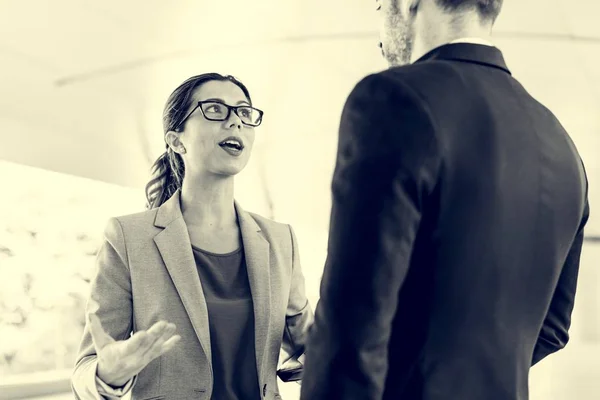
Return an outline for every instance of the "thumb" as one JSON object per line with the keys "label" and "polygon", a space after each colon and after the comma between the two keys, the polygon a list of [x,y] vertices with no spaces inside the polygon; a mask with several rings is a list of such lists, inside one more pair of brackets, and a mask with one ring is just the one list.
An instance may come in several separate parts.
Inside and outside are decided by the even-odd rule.
{"label": "thumb", "polygon": [[98,317],[95,313],[88,314],[89,322],[89,327],[93,342],[97,353],[103,349],[107,345],[115,341],[109,334],[105,332]]}

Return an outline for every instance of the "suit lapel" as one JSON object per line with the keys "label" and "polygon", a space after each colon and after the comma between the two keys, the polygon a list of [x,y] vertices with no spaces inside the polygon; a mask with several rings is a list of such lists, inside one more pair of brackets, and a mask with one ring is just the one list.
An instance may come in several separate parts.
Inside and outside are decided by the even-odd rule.
{"label": "suit lapel", "polygon": [[211,363],[212,357],[207,306],[193,255],[188,231],[180,209],[180,192],[178,191],[164,204],[158,209],[155,225],[165,229],[153,238],[165,264],[201,344],[209,363]]}
{"label": "suit lapel", "polygon": [[[154,239],[160,253],[206,355],[209,363],[212,361],[208,311],[203,291],[197,270],[186,225],[181,212],[180,203],[180,191],[177,191],[168,201],[159,208],[155,221],[156,226],[164,228]],[[268,337],[271,310],[270,257],[270,245],[263,235],[260,228],[252,216],[244,211],[236,201],[235,205],[243,243],[250,289],[252,294],[255,328],[255,348],[257,369],[260,377],[264,376],[262,369]]]}
{"label": "suit lapel", "polygon": [[264,363],[265,350],[268,338],[270,308],[271,310],[270,259],[269,255],[270,249],[270,245],[261,232],[261,229],[251,215],[245,212],[236,201],[235,204],[242,237],[253,304],[255,327],[255,344],[257,368],[260,376],[264,376],[262,372],[262,367]]}

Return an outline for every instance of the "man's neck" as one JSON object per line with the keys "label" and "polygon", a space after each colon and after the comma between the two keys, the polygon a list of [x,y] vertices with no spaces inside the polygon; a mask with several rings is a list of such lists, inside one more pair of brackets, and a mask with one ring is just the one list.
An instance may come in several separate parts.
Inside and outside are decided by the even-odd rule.
{"label": "man's neck", "polygon": [[439,29],[434,33],[430,31],[421,35],[416,35],[416,39],[414,45],[411,59],[411,63],[417,60],[434,49],[449,43],[467,42],[481,44],[492,45],[491,38],[491,28],[476,24],[459,28],[443,28]]}

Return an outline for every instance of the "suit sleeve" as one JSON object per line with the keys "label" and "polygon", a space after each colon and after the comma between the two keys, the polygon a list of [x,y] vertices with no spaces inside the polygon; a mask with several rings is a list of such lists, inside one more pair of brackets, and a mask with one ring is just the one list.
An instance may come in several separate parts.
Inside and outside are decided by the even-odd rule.
{"label": "suit sleeve", "polygon": [[86,309],[86,323],[72,378],[72,387],[75,397],[82,400],[119,398],[130,390],[135,382],[135,378],[126,384],[123,388],[116,390],[100,381],[96,375],[97,363],[97,356],[89,328],[88,313],[95,313],[99,318],[105,331],[116,340],[123,340],[128,338],[132,330],[132,307],[131,284],[126,251],[122,229],[118,220],[113,218],[108,223],[104,233],[104,241],[101,247],[96,260],[96,274],[91,284],[90,300],[96,302],[97,306],[88,301]]}
{"label": "suit sleeve", "polygon": [[345,105],[340,126],[337,158],[332,185],[332,205],[327,259],[320,289],[320,299],[309,335],[301,399],[314,400],[337,398],[350,399],[380,399],[383,394],[388,365],[387,352],[393,318],[396,312],[398,295],[408,271],[413,244],[422,218],[424,201],[435,185],[440,158],[432,119],[425,103],[397,76],[375,74],[364,79],[354,88]]}
{"label": "suit sleeve", "polygon": [[292,239],[292,276],[289,297],[286,314],[286,320],[284,334],[282,344],[282,348],[287,358],[283,363],[283,369],[287,361],[297,364],[303,364],[298,359],[302,360],[304,352],[308,330],[313,321],[313,312],[306,296],[305,287],[305,280],[301,268],[298,244],[294,230],[289,226],[291,241]]}
{"label": "suit sleeve", "polygon": [[585,206],[582,219],[574,240],[571,246],[559,277],[558,283],[552,298],[549,309],[544,321],[535,346],[531,364],[534,365],[549,355],[565,347],[569,339],[569,331],[576,292],[580,262],[580,258],[584,236],[584,228],[589,217],[589,204],[586,197]]}

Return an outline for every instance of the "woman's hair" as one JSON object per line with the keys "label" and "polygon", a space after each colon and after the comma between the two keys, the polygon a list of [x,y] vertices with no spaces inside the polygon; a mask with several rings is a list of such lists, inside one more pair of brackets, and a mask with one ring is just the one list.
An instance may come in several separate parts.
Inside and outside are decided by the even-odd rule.
{"label": "woman's hair", "polygon": [[[185,174],[185,168],[182,157],[171,149],[167,143],[165,152],[152,164],[151,172],[152,176],[145,189],[148,209],[159,207],[173,195],[181,187]],[[215,73],[206,73],[189,78],[180,85],[172,92],[167,101],[163,113],[163,127],[164,135],[170,131],[182,131],[183,127],[182,121],[185,117],[192,104],[194,91],[203,84],[210,81],[229,81],[241,88],[250,103],[251,98],[248,90],[244,84],[232,76]]]}

